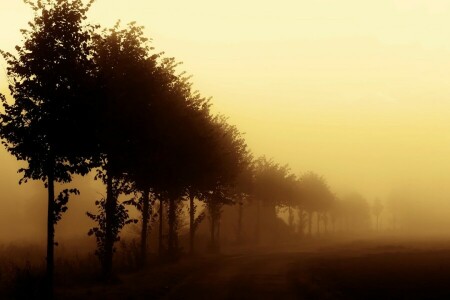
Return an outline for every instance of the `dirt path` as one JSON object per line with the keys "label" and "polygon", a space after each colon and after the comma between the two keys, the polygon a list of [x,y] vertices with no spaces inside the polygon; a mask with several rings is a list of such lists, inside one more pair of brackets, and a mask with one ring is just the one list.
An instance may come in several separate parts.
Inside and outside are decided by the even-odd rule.
{"label": "dirt path", "polygon": [[292,279],[292,270],[294,265],[297,269],[300,262],[311,254],[298,252],[280,252],[258,251],[244,254],[214,256],[196,259],[187,259],[179,263],[146,269],[142,271],[121,276],[118,283],[109,285],[99,284],[82,287],[62,288],[57,291],[58,299],[106,299],[110,300],[115,299],[211,299],[217,300],[226,299],[300,299],[297,279]]}
{"label": "dirt path", "polygon": [[120,275],[118,282],[111,284],[90,283],[86,285],[74,283],[70,286],[59,286],[57,292],[57,299],[106,299],[110,300],[119,299],[173,299],[194,300],[209,299],[217,300],[228,299],[415,299],[450,299],[450,290],[447,285],[450,274],[450,241],[444,243],[430,242],[387,241],[360,241],[340,243],[314,243],[267,249],[238,249],[234,252],[222,255],[185,258],[176,263],[155,265],[141,271]]}
{"label": "dirt path", "polygon": [[172,289],[172,291],[163,298],[165,299],[214,299],[218,300],[223,299],[298,299],[295,288],[291,284],[289,278],[289,272],[291,264],[298,260],[299,256],[287,253],[280,253],[276,254],[262,254],[242,255],[226,259],[221,263],[214,267],[205,271],[191,276]]}

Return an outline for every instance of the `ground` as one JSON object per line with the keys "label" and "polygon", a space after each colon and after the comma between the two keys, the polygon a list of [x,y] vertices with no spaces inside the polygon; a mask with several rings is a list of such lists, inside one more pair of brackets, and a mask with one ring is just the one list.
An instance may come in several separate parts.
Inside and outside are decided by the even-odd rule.
{"label": "ground", "polygon": [[217,256],[201,256],[194,258],[186,258],[177,263],[149,267],[144,270],[121,275],[117,282],[108,284],[86,284],[79,286],[67,286],[59,287],[56,294],[59,299],[247,299],[450,299],[450,243],[427,241],[416,242],[406,241],[374,241],[361,240],[338,242],[308,242],[292,245],[251,249],[239,249]]}

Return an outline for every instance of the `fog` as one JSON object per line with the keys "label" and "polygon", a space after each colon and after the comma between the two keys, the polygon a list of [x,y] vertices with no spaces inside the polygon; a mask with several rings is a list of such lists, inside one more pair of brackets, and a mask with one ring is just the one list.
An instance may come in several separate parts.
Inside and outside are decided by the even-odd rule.
{"label": "fog", "polygon": [[[87,14],[89,21],[111,27],[119,18],[123,25],[133,21],[145,27],[144,34],[156,49],[183,62],[177,70],[192,74],[193,91],[197,89],[207,98],[211,96],[211,114],[221,114],[240,131],[255,165],[252,175],[252,186],[228,202],[207,202],[206,197],[214,199],[216,190],[192,195],[188,184],[178,202],[169,197],[150,201],[149,234],[140,231],[142,214],[134,207],[128,206],[130,217],[140,222],[126,225],[120,234],[118,269],[128,271],[141,268],[137,253],[145,235],[150,241],[141,248],[143,254],[149,249],[151,265],[163,269],[161,283],[153,289],[160,295],[189,296],[190,285],[212,293],[209,284],[224,281],[233,286],[238,281],[284,270],[290,289],[295,286],[305,298],[329,299],[328,291],[339,299],[340,291],[350,291],[355,298],[370,298],[351,289],[352,276],[368,280],[358,283],[362,291],[384,273],[394,276],[412,276],[401,282],[425,282],[407,273],[405,266],[412,262],[414,272],[441,270],[440,261],[447,261],[450,254],[450,116],[450,5],[440,0],[385,0],[373,2],[352,0],[334,1],[241,1],[233,0],[219,4],[204,0],[184,1],[127,0],[126,7],[123,0],[96,0]],[[47,239],[47,190],[42,181],[29,181],[20,185],[20,168],[27,167],[25,162],[16,160],[2,145],[0,152],[0,262],[9,260],[6,246],[23,265],[33,254],[15,255],[14,249],[38,249],[44,253]],[[106,198],[107,188],[92,172],[84,176],[75,175],[69,184],[56,184],[56,195],[65,188],[78,188],[80,195],[71,195],[67,210],[55,227],[56,259],[78,260],[81,277],[92,262],[96,238],[87,234],[96,224],[85,213],[98,213],[97,200]],[[13,51],[23,40],[20,31],[33,16],[32,10],[20,1],[2,1],[0,12],[0,50]],[[195,231],[199,253],[224,253],[230,257],[213,256],[218,272],[211,271],[209,256],[184,260],[188,253],[192,255]],[[7,61],[0,57],[0,92],[12,103],[6,71]],[[257,297],[264,289],[264,280],[258,280],[243,298]],[[165,269],[165,249],[172,260],[182,258],[177,267]],[[186,279],[197,263],[209,271]],[[374,273],[357,276],[367,266],[359,260],[367,259]],[[349,273],[349,284],[332,276]],[[58,283],[64,294],[64,284],[77,280],[63,278]],[[309,175],[317,180],[310,186],[304,187]],[[157,220],[159,204],[166,220]],[[436,255],[424,258],[418,248]],[[135,285],[132,274],[124,284]],[[278,282],[278,291],[289,289]],[[39,252],[39,264],[46,257]],[[0,293],[3,286],[0,267]],[[184,278],[175,284],[172,278]],[[322,287],[322,281],[333,283]],[[119,202],[130,198],[122,195]]]}
{"label": "fog", "polygon": [[[223,113],[245,134],[245,138],[254,156],[265,155],[283,164],[287,163],[296,175],[312,170],[323,176],[338,196],[355,191],[361,193],[371,204],[377,196],[387,207],[391,195],[400,193],[405,211],[411,231],[445,232],[445,221],[450,214],[450,158],[449,90],[447,80],[450,69],[448,35],[449,6],[440,1],[380,1],[367,6],[351,0],[323,5],[304,2],[289,1],[280,7],[267,3],[256,6],[248,4],[235,11],[232,2],[218,9],[200,0],[189,5],[156,1],[150,8],[146,1],[133,0],[128,9],[123,11],[121,1],[98,1],[93,6],[89,16],[94,20],[107,25],[120,18],[124,23],[134,20],[146,27],[146,34],[154,38],[154,45],[184,62],[183,69],[194,75],[195,87],[213,98],[213,110]],[[3,239],[36,237],[43,232],[43,218],[39,217],[45,210],[45,194],[41,183],[29,183],[19,186],[18,163],[2,148],[0,154],[2,196],[0,226]],[[31,16],[31,10],[19,2],[5,4],[0,21],[2,26],[0,48],[9,51],[20,41],[20,30]],[[61,230],[76,235],[71,219],[91,207],[91,203],[104,188],[90,179],[82,179],[81,197],[71,200],[69,211],[59,226]],[[7,94],[7,82],[3,70],[0,77],[0,92]],[[389,228],[392,214],[386,209],[383,213],[383,226]],[[14,222],[14,235],[9,228],[13,220],[22,220],[26,222]],[[84,226],[90,222],[83,217],[78,222]],[[0,60],[1,69],[5,70],[5,62]],[[194,23],[189,16],[196,15]]]}
{"label": "fog", "polygon": [[[437,173],[434,184],[430,173],[429,183],[409,181],[409,185],[406,179],[402,180],[403,183],[392,187],[385,187],[378,197],[383,205],[383,209],[380,215],[378,235],[393,236],[404,236],[410,238],[437,237],[435,236],[449,237],[450,221],[450,195],[448,186],[436,184],[440,181]],[[2,166],[0,186],[2,193],[2,201],[0,201],[0,235],[2,243],[18,243],[29,242],[41,245],[45,245],[46,232],[47,194],[42,182],[38,181],[30,181],[21,185],[17,184],[22,176],[16,172],[21,165],[2,148],[1,153]],[[91,174],[84,177],[76,176],[71,183],[57,186],[57,191],[66,188],[77,187],[82,195],[71,197],[69,204],[69,208],[57,226],[56,235],[56,241],[84,240],[89,241],[87,233],[94,224],[86,215],[87,211],[95,212],[94,202],[105,195],[105,188],[102,182],[94,180],[94,176]],[[350,183],[340,186],[328,179],[328,184],[337,195],[341,197],[357,190],[352,187]],[[367,236],[372,235],[376,228],[375,216],[371,215],[370,232],[366,232]],[[285,212],[281,211],[278,216],[287,222],[287,216]],[[133,217],[139,218],[138,213],[131,206],[130,210]],[[124,230],[124,235],[131,234],[134,238],[136,233],[131,230]],[[374,202],[374,198],[364,195],[371,206]],[[404,174],[406,178],[411,174]]]}

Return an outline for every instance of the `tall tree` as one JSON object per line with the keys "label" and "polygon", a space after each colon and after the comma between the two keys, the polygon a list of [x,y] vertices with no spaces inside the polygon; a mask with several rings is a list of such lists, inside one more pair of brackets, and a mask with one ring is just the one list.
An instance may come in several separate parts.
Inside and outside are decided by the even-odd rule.
{"label": "tall tree", "polygon": [[90,33],[91,27],[84,25],[86,14],[93,1],[84,4],[82,0],[62,1],[41,0],[37,1],[26,1],[34,11],[34,18],[29,24],[29,29],[22,30],[24,44],[16,47],[16,54],[1,52],[8,64],[7,73],[10,80],[10,91],[14,100],[11,104],[2,99],[5,113],[0,114],[1,129],[0,135],[7,150],[17,158],[28,163],[27,167],[20,169],[23,175],[22,182],[32,179],[44,181],[48,194],[47,243],[47,280],[50,294],[53,283],[54,255],[54,225],[60,217],[61,210],[65,205],[60,205],[55,197],[54,182],[69,182],[73,173],[86,174],[89,170],[88,153],[80,141],[85,124],[80,113],[86,108],[87,100],[86,88],[92,77],[90,71]]}
{"label": "tall tree", "polygon": [[150,48],[143,34],[143,28],[133,23],[122,29],[118,21],[115,26],[107,30],[105,29],[93,36],[94,51],[93,58],[95,65],[95,104],[89,115],[95,129],[94,133],[97,148],[92,152],[100,169],[99,176],[106,185],[106,198],[104,204],[104,242],[101,261],[104,276],[109,277],[112,272],[113,254],[115,250],[114,245],[121,230],[116,230],[121,214],[122,204],[118,203],[118,197],[123,190],[120,187],[123,182],[130,182],[125,175],[132,156],[135,152],[131,151],[134,145],[136,135],[142,130],[142,121],[149,116],[146,89],[148,65],[154,63],[154,59],[149,54]]}

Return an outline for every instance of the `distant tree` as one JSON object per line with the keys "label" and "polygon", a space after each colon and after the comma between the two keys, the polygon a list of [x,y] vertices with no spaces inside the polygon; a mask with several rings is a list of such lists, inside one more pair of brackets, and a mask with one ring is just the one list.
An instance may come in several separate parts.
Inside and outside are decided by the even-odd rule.
{"label": "distant tree", "polygon": [[254,182],[254,166],[252,162],[253,159],[249,152],[247,156],[247,162],[245,166],[237,177],[235,187],[236,192],[234,197],[237,205],[238,213],[237,225],[236,240],[238,244],[242,244],[244,241],[243,225],[244,213],[244,209],[245,205],[251,202],[253,184]]}
{"label": "distant tree", "polygon": [[234,203],[233,199],[230,192],[227,188],[219,185],[216,189],[212,190],[209,194],[205,196],[206,206],[207,206],[210,223],[211,227],[210,232],[210,243],[209,248],[211,252],[215,253],[219,251],[220,247],[219,238],[220,240],[220,220],[223,206],[228,204],[229,205]]}
{"label": "distant tree", "polygon": [[366,199],[361,195],[357,193],[350,193],[341,199],[339,204],[340,218],[343,223],[343,227],[348,231],[359,231],[364,230],[369,228],[370,218],[370,207]]}
{"label": "distant tree", "polygon": [[90,167],[88,153],[81,142],[86,124],[80,113],[88,108],[87,86],[91,79],[90,67],[91,63],[90,32],[92,28],[84,25],[86,14],[93,1],[89,1],[85,5],[82,0],[64,1],[45,0],[35,1],[26,1],[34,11],[34,18],[29,24],[31,28],[22,30],[24,44],[16,47],[17,55],[1,52],[8,64],[7,72],[10,82],[10,91],[14,101],[11,105],[2,97],[1,99],[5,112],[0,114],[1,129],[0,135],[7,150],[17,158],[28,163],[27,167],[18,170],[24,175],[20,182],[25,182],[29,179],[43,180],[48,192],[47,249],[47,275],[49,292],[52,293],[54,261],[54,226],[61,217],[60,213],[67,209],[67,203],[70,192],[79,193],[74,190],[67,190],[55,199],[54,182],[70,182],[72,173],[86,174]]}
{"label": "distant tree", "polygon": [[379,217],[381,214],[384,208],[384,207],[381,203],[379,199],[380,198],[376,198],[374,204],[372,208],[372,211],[376,218],[376,229],[378,232],[379,228]]}
{"label": "distant tree", "polygon": [[312,234],[312,223],[313,213],[315,212],[317,216],[317,228],[318,234],[320,231],[320,224],[321,216],[327,212],[332,205],[334,197],[329,188],[324,178],[312,172],[310,172],[303,175],[300,180],[302,197],[304,204],[305,209],[308,213],[308,230],[310,237]]}
{"label": "distant tree", "polygon": [[168,238],[168,252],[171,257],[175,257],[178,251],[177,246],[178,234],[176,228],[176,211],[178,204],[184,197],[188,197],[192,206],[190,210],[190,221],[192,221],[192,214],[195,214],[194,198],[199,196],[200,186],[204,185],[205,176],[208,166],[213,166],[213,162],[211,162],[209,152],[214,150],[209,111],[209,100],[200,96],[200,94],[192,90],[189,78],[176,72],[177,63],[172,59],[163,59],[161,66],[168,79],[163,96],[160,102],[155,104],[153,108],[155,112],[158,112],[154,129],[155,138],[153,144],[156,148],[155,159],[150,163],[151,169],[152,187],[165,198],[169,206],[167,218],[169,227]]}
{"label": "distant tree", "polygon": [[276,210],[277,206],[292,205],[290,202],[293,196],[292,191],[293,186],[292,183],[295,177],[291,174],[287,165],[281,166],[273,161],[261,156],[255,162],[255,169],[253,192],[253,196],[255,200],[256,210],[256,227],[255,238],[258,243],[261,235],[261,226],[265,230],[271,230],[275,239],[278,237],[277,221]]}
{"label": "distant tree", "polygon": [[294,215],[294,210],[297,205],[299,201],[302,201],[301,196],[298,189],[298,182],[296,176],[290,173],[285,179],[283,183],[282,190],[279,192],[283,194],[281,205],[282,207],[286,207],[288,214],[288,226],[292,234],[295,230]]}
{"label": "distant tree", "polygon": [[228,124],[225,118],[219,116],[213,120],[216,131],[214,132],[213,141],[214,148],[209,153],[213,165],[204,174],[205,176],[203,188],[207,190],[202,193],[202,196],[207,205],[211,223],[211,251],[218,251],[220,247],[218,243],[219,241],[218,235],[220,234],[220,219],[223,205],[235,204],[245,191],[246,187],[242,181],[245,172],[248,172],[249,165],[251,161],[251,157],[247,149],[247,146],[241,134],[235,126]]}
{"label": "distant tree", "polygon": [[297,231],[300,237],[304,237],[306,226],[307,228],[308,220],[308,215],[306,210],[308,206],[307,205],[305,201],[302,189],[302,185],[300,179],[297,179],[295,182],[293,200],[294,205],[297,211]]}

